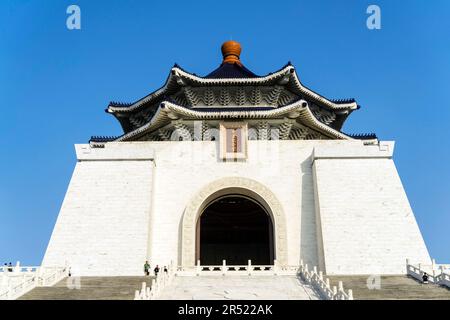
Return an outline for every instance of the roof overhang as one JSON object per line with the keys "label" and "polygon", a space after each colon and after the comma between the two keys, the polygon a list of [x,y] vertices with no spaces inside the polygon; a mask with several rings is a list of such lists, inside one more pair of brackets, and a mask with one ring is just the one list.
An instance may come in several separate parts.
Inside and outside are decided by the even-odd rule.
{"label": "roof overhang", "polygon": [[221,120],[232,119],[263,119],[286,118],[299,120],[303,124],[331,138],[338,139],[353,140],[353,138],[322,123],[314,116],[309,107],[307,101],[303,100],[299,100],[292,104],[270,110],[247,110],[243,109],[238,111],[217,110],[213,111],[207,111],[193,110],[176,104],[171,102],[165,101],[160,104],[155,114],[149,122],[135,130],[121,136],[114,140],[118,142],[123,141],[129,141],[137,139],[143,135],[154,131],[166,125],[172,121],[181,119],[192,120],[213,120],[217,119]]}
{"label": "roof overhang", "polygon": [[335,111],[342,111],[346,110],[350,112],[359,108],[356,101],[345,103],[337,103],[322,96],[303,85],[300,80],[293,66],[289,64],[278,71],[265,76],[248,78],[204,78],[188,72],[177,66],[173,67],[163,87],[141,99],[131,104],[110,104],[106,110],[110,114],[131,113],[140,109],[145,104],[150,103],[155,100],[159,99],[184,86],[204,86],[243,85],[280,85],[289,86],[296,94],[308,97],[314,102]]}

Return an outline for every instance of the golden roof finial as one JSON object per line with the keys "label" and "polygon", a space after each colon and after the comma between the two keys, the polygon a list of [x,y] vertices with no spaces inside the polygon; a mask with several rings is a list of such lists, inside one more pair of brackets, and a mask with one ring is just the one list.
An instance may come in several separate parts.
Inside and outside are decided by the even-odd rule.
{"label": "golden roof finial", "polygon": [[235,63],[239,65],[242,65],[240,61],[241,46],[238,42],[232,40],[224,42],[221,48],[221,49],[223,57],[223,62],[221,63],[231,63],[231,64]]}

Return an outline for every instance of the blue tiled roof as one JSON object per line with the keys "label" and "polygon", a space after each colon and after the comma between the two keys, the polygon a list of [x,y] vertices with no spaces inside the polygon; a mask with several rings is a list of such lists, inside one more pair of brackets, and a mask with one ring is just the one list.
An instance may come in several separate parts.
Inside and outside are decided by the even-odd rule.
{"label": "blue tiled roof", "polygon": [[245,67],[235,63],[223,63],[216,69],[206,76],[203,78],[210,78],[214,79],[221,78],[256,78],[260,77],[256,75]]}
{"label": "blue tiled roof", "polygon": [[353,98],[349,98],[347,99],[331,99],[329,100],[333,102],[334,103],[338,104],[342,104],[353,103],[357,101]]}
{"label": "blue tiled roof", "polygon": [[376,134],[374,133],[366,133],[364,134],[346,134],[349,136],[355,139],[365,140],[372,139],[378,139]]}
{"label": "blue tiled roof", "polygon": [[92,136],[89,142],[99,142],[103,143],[104,142],[108,142],[116,140],[119,137],[115,136]]}
{"label": "blue tiled roof", "polygon": [[110,106],[123,107],[128,107],[132,105],[132,103],[128,103],[122,102],[111,101],[109,104]]}

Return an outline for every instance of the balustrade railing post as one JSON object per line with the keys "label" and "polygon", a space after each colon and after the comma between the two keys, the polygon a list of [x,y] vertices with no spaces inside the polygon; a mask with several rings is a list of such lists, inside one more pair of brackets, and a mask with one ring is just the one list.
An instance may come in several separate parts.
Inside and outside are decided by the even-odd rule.
{"label": "balustrade railing post", "polygon": [[197,276],[199,276],[201,271],[200,260],[197,260],[196,273]]}
{"label": "balustrade railing post", "polygon": [[226,260],[223,260],[222,263],[222,275],[224,275],[225,277],[226,273]]}
{"label": "balustrade railing post", "polygon": [[274,274],[277,275],[278,271],[278,266],[279,268],[278,264],[278,260],[276,259],[274,259]]}
{"label": "balustrade railing post", "polygon": [[353,292],[352,289],[349,289],[348,292],[348,299],[350,300],[354,300],[353,296]]}
{"label": "balustrade railing post", "polygon": [[44,279],[45,269],[46,271],[45,267],[40,267],[39,270],[38,274],[38,278],[37,285],[40,286],[44,286]]}
{"label": "balustrade railing post", "polygon": [[328,292],[331,290],[330,283],[330,282],[329,278],[326,278],[325,281],[325,291]]}
{"label": "balustrade railing post", "polygon": [[251,277],[252,273],[252,264],[250,258],[248,261],[248,268],[247,266],[248,275],[250,275]]}
{"label": "balustrade railing post", "polygon": [[20,261],[18,261],[17,260],[16,265],[13,269],[14,273],[20,273]]}

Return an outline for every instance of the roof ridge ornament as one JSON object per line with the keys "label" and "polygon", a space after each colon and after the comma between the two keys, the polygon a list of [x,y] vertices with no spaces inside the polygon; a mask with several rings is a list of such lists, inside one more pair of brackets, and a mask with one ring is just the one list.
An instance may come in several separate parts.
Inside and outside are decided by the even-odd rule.
{"label": "roof ridge ornament", "polygon": [[241,47],[240,43],[239,43],[235,41],[231,40],[223,43],[221,47],[223,58],[222,64],[227,63],[233,64],[237,64],[242,67],[242,63],[240,61],[240,54],[242,50]]}

